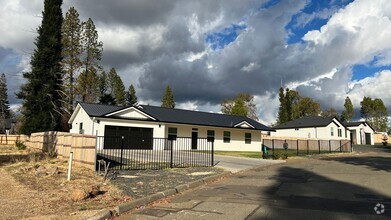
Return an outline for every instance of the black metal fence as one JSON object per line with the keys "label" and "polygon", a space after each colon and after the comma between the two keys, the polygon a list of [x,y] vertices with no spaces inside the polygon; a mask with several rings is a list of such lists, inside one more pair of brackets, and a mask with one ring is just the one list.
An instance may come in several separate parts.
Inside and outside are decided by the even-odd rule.
{"label": "black metal fence", "polygon": [[[96,152],[96,161],[103,160],[107,163],[110,162],[110,169],[133,169],[137,170],[142,169],[159,169],[185,167],[205,167],[214,165],[214,140],[203,138],[199,138],[195,139],[190,137],[158,138],[139,137],[141,138],[123,136],[119,137],[105,137],[101,136],[97,137]],[[97,169],[99,165],[98,162],[96,167]]]}
{"label": "black metal fence", "polygon": [[[263,139],[263,148],[267,147],[267,152],[268,156],[275,159],[282,155],[286,154],[291,155],[305,155],[326,153],[341,152],[352,152],[352,146],[350,140],[306,140],[294,139],[296,140],[290,139]],[[288,148],[286,149],[284,148],[284,144]]]}

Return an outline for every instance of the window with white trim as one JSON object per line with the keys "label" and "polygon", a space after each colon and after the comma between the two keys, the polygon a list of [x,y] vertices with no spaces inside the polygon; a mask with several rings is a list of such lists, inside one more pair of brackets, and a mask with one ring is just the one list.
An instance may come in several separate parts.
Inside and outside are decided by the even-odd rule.
{"label": "window with white trim", "polygon": [[226,143],[230,143],[230,139],[231,133],[230,131],[224,131],[223,136],[223,142]]}
{"label": "window with white trim", "polygon": [[245,143],[247,144],[251,144],[251,133],[245,133]]}

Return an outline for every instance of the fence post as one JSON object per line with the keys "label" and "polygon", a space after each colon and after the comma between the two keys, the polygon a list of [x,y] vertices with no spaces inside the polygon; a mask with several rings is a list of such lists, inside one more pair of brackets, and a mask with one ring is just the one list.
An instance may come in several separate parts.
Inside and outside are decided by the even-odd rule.
{"label": "fence post", "polygon": [[170,140],[168,140],[170,144],[170,168],[173,168],[173,140],[168,139]]}
{"label": "fence post", "polygon": [[275,154],[274,143],[274,139],[272,139],[272,148],[273,156],[273,160],[275,160]]}
{"label": "fence post", "polygon": [[297,138],[297,157],[299,154],[299,140]]}
{"label": "fence post", "polygon": [[307,138],[307,156],[309,153],[309,140]]}
{"label": "fence post", "polygon": [[[97,158],[98,148],[97,150],[98,142],[98,136],[95,136],[95,141],[96,139],[95,145],[95,149],[94,162],[94,166],[95,176],[97,173],[96,174],[97,169]],[[64,146],[65,140],[65,136],[64,134],[63,145],[63,150],[62,155],[64,155]]]}
{"label": "fence post", "polygon": [[214,139],[212,142],[212,150],[211,155],[212,153],[211,161],[211,165],[213,168],[214,164]]}
{"label": "fence post", "polygon": [[122,136],[121,139],[121,148],[120,163],[120,169],[122,170],[123,156],[123,149],[124,145],[123,147],[124,140],[124,136]]}
{"label": "fence post", "polygon": [[319,139],[318,142],[319,155],[321,153],[320,144],[321,143]]}

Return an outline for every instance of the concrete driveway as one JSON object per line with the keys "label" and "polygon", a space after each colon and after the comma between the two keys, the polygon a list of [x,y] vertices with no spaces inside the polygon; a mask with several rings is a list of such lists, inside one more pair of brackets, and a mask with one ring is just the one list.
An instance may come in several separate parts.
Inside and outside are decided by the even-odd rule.
{"label": "concrete driveway", "polygon": [[284,160],[269,160],[252,158],[240,157],[217,155],[215,154],[214,160],[216,161],[216,167],[222,168],[226,170],[230,171],[234,173],[254,168],[262,166],[267,166],[275,164],[277,164],[285,162]]}
{"label": "concrete driveway", "polygon": [[[304,158],[292,158],[283,163],[272,166],[263,166],[238,173],[217,183],[206,185],[196,190],[189,191],[132,213],[118,218],[122,220],[133,219],[214,219],[230,220],[239,219],[376,219],[391,219],[391,153],[387,151],[375,152],[370,149],[361,150],[367,152],[363,153],[356,152],[344,154],[322,155],[316,155]],[[379,214],[375,212],[375,207]]]}

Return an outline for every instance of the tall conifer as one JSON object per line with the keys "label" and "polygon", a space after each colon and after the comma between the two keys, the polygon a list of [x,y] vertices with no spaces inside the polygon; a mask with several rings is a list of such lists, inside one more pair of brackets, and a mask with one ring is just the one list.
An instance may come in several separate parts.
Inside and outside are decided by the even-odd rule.
{"label": "tall conifer", "polygon": [[44,7],[43,16],[41,25],[38,29],[38,35],[35,41],[35,49],[31,58],[31,72],[24,73],[23,76],[26,80],[26,82],[17,94],[18,98],[23,100],[22,112],[25,118],[21,127],[21,132],[25,134],[30,134],[34,132],[53,130],[60,130],[61,114],[62,71],[61,64],[62,58],[61,53],[62,49],[61,38],[61,30],[63,19],[61,7],[63,0],[44,0]]}

